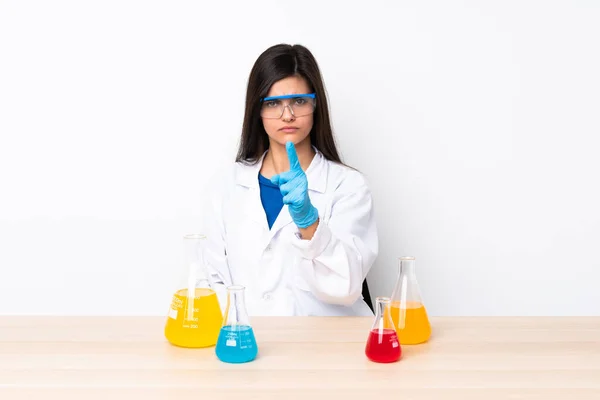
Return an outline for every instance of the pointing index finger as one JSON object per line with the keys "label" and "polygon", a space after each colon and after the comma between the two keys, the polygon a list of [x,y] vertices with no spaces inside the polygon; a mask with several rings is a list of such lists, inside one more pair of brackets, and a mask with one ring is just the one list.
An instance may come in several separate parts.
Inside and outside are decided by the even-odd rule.
{"label": "pointing index finger", "polygon": [[297,170],[301,169],[301,168],[296,151],[294,144],[290,141],[289,140],[286,144],[286,149],[290,165],[290,170]]}

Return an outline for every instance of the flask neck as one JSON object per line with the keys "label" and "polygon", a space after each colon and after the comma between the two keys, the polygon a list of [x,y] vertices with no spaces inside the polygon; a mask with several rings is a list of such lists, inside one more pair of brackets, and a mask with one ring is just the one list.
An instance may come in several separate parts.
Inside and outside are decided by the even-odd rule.
{"label": "flask neck", "polygon": [[420,304],[422,303],[420,291],[415,271],[415,257],[399,257],[398,277],[392,296],[392,301],[393,307],[406,308],[411,305]]}
{"label": "flask neck", "polygon": [[240,285],[236,285],[227,287],[227,302],[226,313],[223,324],[226,326],[243,325],[249,325],[249,320],[246,309],[245,302],[245,287]]}
{"label": "flask neck", "polygon": [[404,275],[405,276],[414,277],[416,276],[415,269],[415,258],[413,257],[401,257],[398,261],[398,275],[400,276]]}
{"label": "flask neck", "polygon": [[386,329],[394,329],[394,325],[391,316],[391,308],[390,310],[391,299],[388,297],[376,297],[376,312],[375,321],[373,325],[372,329],[377,329],[381,330]]}
{"label": "flask neck", "polygon": [[381,318],[384,316],[386,307],[389,306],[390,302],[389,298],[384,298],[378,297],[376,300],[376,316],[377,318]]}
{"label": "flask neck", "polygon": [[186,285],[189,291],[193,294],[193,288],[212,288],[208,272],[206,268],[204,256],[205,236],[198,234],[185,235],[183,244],[184,258],[184,269],[183,274],[187,276]]}
{"label": "flask neck", "polygon": [[204,264],[204,254],[205,236],[197,234],[193,234],[184,236],[183,248],[184,246],[184,260],[186,265],[195,264]]}

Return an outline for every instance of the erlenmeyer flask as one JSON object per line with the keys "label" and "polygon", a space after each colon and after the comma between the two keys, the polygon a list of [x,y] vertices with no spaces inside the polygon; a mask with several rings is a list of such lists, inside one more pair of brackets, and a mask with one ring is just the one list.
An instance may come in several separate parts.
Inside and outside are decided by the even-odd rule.
{"label": "erlenmeyer flask", "polygon": [[246,308],[244,294],[245,287],[240,285],[235,285],[227,287],[227,304],[225,318],[218,339],[216,347],[216,355],[221,361],[231,363],[242,363],[251,361],[255,359],[257,355],[258,349],[252,327],[251,328]]}
{"label": "erlenmeyer flask", "polygon": [[170,343],[183,347],[208,347],[216,344],[223,318],[217,296],[209,279],[209,275],[204,260],[204,244],[206,236],[198,234],[192,234],[184,236],[184,261],[180,281],[172,300],[165,327],[165,336]]}
{"label": "erlenmeyer flask", "polygon": [[372,361],[382,363],[387,363],[394,362],[400,359],[401,355],[401,348],[393,322],[390,315],[390,298],[386,297],[376,297],[376,316],[367,340],[365,351],[366,356]]}
{"label": "erlenmeyer flask", "polygon": [[409,344],[417,344],[425,342],[430,338],[431,332],[431,328],[427,313],[421,297],[420,291],[415,272],[415,257],[400,257],[397,281],[392,295],[391,314],[400,341],[402,345]]}

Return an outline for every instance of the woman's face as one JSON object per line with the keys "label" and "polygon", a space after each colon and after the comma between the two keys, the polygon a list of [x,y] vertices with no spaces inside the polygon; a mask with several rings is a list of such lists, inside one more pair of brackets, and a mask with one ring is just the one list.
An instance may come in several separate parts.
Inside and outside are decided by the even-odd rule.
{"label": "woman's face", "polygon": [[[277,119],[262,118],[264,128],[272,143],[273,141],[284,146],[287,141],[291,141],[296,145],[307,139],[310,140],[309,135],[313,125],[313,117],[314,113],[302,116],[293,116],[289,107],[285,107],[282,116]],[[280,80],[274,83],[268,92],[267,97],[297,94],[307,94],[311,93],[308,83],[304,78],[297,76],[292,76]],[[284,104],[289,104],[291,99],[281,100]]]}

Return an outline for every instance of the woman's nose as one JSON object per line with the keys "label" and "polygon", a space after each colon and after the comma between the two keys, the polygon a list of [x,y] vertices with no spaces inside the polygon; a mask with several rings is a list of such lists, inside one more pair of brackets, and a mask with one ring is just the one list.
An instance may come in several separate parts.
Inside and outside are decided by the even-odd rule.
{"label": "woman's nose", "polygon": [[292,110],[290,105],[285,105],[283,110],[282,119],[285,121],[291,121],[295,119],[295,117]]}

